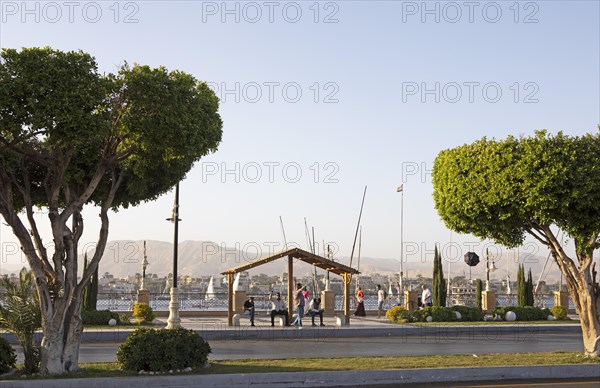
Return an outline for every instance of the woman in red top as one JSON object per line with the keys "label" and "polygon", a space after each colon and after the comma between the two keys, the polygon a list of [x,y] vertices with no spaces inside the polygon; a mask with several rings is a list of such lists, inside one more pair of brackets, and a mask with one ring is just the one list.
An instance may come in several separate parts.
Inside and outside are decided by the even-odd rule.
{"label": "woman in red top", "polygon": [[357,307],[355,312],[354,315],[357,316],[365,317],[366,315],[364,304],[364,294],[361,288],[362,287],[357,287],[356,298],[357,303]]}

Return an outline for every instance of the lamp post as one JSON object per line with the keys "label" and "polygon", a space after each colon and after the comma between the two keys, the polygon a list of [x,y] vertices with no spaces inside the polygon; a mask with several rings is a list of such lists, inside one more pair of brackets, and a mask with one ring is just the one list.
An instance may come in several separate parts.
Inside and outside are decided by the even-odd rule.
{"label": "lamp post", "polygon": [[142,264],[142,278],[140,288],[140,290],[145,290],[145,284],[146,270],[149,263],[147,259],[146,250],[146,241],[144,241],[144,258]]}
{"label": "lamp post", "polygon": [[172,216],[173,217],[166,219],[174,223],[174,239],[173,262],[173,280],[170,294],[171,298],[169,306],[169,317],[167,321],[166,329],[173,329],[181,327],[181,320],[179,316],[179,291],[177,287],[177,272],[178,250],[178,222],[182,220],[179,219],[179,183],[177,183],[175,189],[175,199]]}
{"label": "lamp post", "polygon": [[400,263],[399,284],[398,282],[399,288],[399,298],[404,289],[403,284],[403,192],[404,194],[403,188],[403,184],[402,184],[397,188],[397,192],[401,192],[401,225],[400,240],[401,246],[400,259]]}
{"label": "lamp post", "polygon": [[490,263],[489,252],[487,248],[486,249],[486,291],[490,291],[490,272],[492,272],[496,269],[494,261],[492,259],[492,264],[490,268],[489,261]]}

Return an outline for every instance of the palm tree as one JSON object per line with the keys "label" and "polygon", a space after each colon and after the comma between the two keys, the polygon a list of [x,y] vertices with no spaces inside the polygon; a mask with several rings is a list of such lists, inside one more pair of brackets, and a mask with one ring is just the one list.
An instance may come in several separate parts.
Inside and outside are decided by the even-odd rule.
{"label": "palm tree", "polygon": [[6,276],[0,278],[0,287],[4,288],[3,302],[4,306],[0,305],[0,325],[10,332],[14,334],[22,346],[25,360],[24,365],[26,373],[36,373],[39,367],[39,345],[35,342],[34,337],[35,331],[41,327],[41,313],[38,299],[35,287],[35,280],[33,273],[24,268],[19,273],[18,282],[13,282]]}

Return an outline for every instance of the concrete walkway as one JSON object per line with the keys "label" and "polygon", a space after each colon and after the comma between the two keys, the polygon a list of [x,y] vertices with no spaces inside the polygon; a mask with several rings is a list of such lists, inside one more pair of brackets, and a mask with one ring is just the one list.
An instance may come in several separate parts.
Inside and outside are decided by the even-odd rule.
{"label": "concrete walkway", "polygon": [[[181,318],[182,327],[195,330],[206,340],[254,340],[295,339],[299,338],[316,339],[364,337],[412,337],[416,336],[427,337],[452,338],[457,336],[475,338],[483,336],[487,338],[510,335],[512,339],[522,339],[537,333],[581,333],[579,322],[559,324],[531,324],[524,322],[516,322],[512,324],[461,325],[441,324],[414,325],[394,324],[385,318],[368,317],[364,318],[351,318],[351,325],[337,326],[334,318],[329,317],[324,320],[325,326],[312,327],[310,317],[303,319],[304,328],[300,330],[293,326],[287,327],[275,326],[271,328],[270,317],[257,315],[255,319],[256,327],[251,327],[247,319],[242,320],[241,326],[228,326],[226,317],[215,317]],[[131,326],[108,327],[85,329],[82,335],[82,342],[122,342],[136,328]],[[0,333],[3,337],[13,344],[17,343],[16,337],[9,333]],[[166,320],[155,320],[156,328],[166,327]]]}

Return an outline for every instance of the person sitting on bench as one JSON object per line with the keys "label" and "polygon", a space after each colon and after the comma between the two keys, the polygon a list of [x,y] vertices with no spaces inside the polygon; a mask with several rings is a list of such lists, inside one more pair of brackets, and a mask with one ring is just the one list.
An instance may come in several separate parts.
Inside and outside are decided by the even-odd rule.
{"label": "person sitting on bench", "polygon": [[249,312],[250,318],[251,326],[255,326],[254,321],[255,312],[254,297],[249,297],[244,303],[244,314],[247,310]]}
{"label": "person sitting on bench", "polygon": [[285,325],[289,327],[289,318],[285,303],[281,298],[281,294],[277,291],[275,299],[271,291],[269,298],[271,302],[272,307],[270,315],[271,315],[271,326],[274,326],[274,319],[275,315],[283,315],[285,318]]}
{"label": "person sitting on bench", "polygon": [[312,321],[312,326],[316,326],[315,321],[315,315],[319,315],[320,321],[320,326],[325,326],[323,322],[323,314],[324,310],[320,308],[321,299],[319,298],[316,298],[312,299],[309,305],[309,311],[311,315]]}

